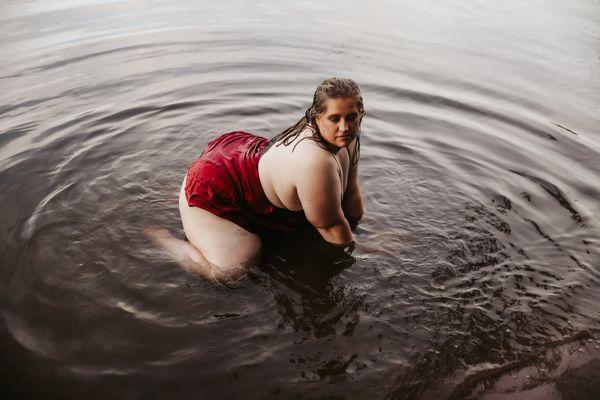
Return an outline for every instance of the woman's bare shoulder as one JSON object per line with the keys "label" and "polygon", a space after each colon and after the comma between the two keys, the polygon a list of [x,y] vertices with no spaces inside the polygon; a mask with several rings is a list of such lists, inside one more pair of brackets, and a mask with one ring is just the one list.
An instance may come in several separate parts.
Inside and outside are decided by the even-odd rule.
{"label": "woman's bare shoulder", "polygon": [[292,158],[294,161],[303,165],[309,164],[317,166],[322,166],[329,165],[334,161],[329,151],[323,148],[313,140],[307,137],[306,137],[299,140],[295,145]]}

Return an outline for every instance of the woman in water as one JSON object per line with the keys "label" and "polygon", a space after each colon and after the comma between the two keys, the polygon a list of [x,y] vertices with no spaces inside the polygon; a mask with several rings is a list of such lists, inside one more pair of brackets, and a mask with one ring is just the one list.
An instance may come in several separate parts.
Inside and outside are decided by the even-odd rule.
{"label": "woman in water", "polygon": [[231,132],[220,136],[208,144],[201,156],[189,169],[180,191],[179,205],[184,231],[190,243],[177,239],[164,230],[147,230],[146,234],[159,246],[171,254],[187,270],[214,281],[226,282],[243,276],[249,266],[258,264],[261,251],[261,234],[266,232],[290,231],[307,222],[314,226],[327,244],[334,248],[351,249],[354,245],[354,236],[350,227],[363,217],[364,209],[358,182],[359,134],[364,111],[362,96],[358,85],[350,79],[330,78],[321,83],[316,89],[312,104],[298,122],[270,140],[244,132]]}

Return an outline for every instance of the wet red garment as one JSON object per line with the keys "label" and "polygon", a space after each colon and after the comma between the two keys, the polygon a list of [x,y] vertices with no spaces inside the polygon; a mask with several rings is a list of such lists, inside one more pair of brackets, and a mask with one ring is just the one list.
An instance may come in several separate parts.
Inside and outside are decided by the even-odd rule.
{"label": "wet red garment", "polygon": [[188,171],[185,190],[188,205],[201,208],[233,222],[251,232],[259,234],[268,231],[289,231],[299,226],[308,224],[303,211],[296,212],[274,206],[266,197],[259,179],[258,170],[258,163],[263,150],[268,145],[268,139],[245,132],[237,131],[224,134],[209,143],[199,158],[190,167]]}

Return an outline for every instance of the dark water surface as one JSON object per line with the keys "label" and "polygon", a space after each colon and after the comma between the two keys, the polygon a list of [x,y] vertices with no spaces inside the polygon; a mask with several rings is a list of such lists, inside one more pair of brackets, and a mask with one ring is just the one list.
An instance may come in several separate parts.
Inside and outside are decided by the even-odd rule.
{"label": "dark water surface", "polygon": [[[594,398],[599,387],[580,385],[577,379],[599,380],[600,263],[600,4],[596,1],[409,2],[279,1],[172,2],[98,1],[4,1],[0,3],[0,235],[0,358],[3,392],[41,397],[251,399],[288,398],[417,399],[480,398],[497,394],[506,398]],[[147,226],[161,225],[182,237],[176,195],[185,170],[208,141],[222,132],[240,129],[271,137],[296,121],[308,106],[317,83],[332,75],[355,78],[363,90],[367,114],[364,121],[360,178],[367,210],[357,240],[385,251],[329,264],[316,258],[303,239],[289,249],[269,251],[253,277],[231,290],[191,277],[139,234]],[[579,365],[568,362],[579,353]]]}

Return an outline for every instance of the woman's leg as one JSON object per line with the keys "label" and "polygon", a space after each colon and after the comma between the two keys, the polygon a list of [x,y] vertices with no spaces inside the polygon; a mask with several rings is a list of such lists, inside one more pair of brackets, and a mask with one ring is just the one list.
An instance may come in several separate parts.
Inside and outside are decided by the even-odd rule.
{"label": "woman's leg", "polygon": [[179,208],[185,233],[190,243],[175,238],[165,229],[148,230],[144,231],[156,244],[170,254],[187,270],[210,280],[221,282],[226,282],[238,279],[244,276],[248,267],[259,263],[261,248],[261,242],[259,237],[230,221],[215,215],[201,208],[188,206],[185,195],[185,179],[179,197]]}

